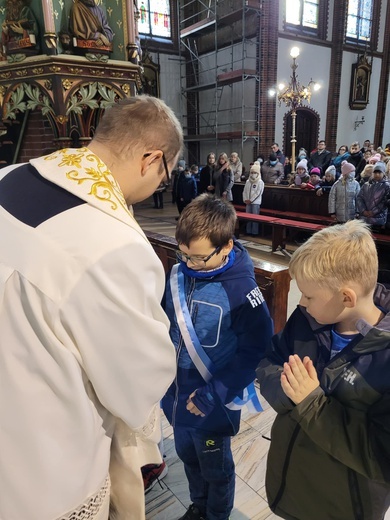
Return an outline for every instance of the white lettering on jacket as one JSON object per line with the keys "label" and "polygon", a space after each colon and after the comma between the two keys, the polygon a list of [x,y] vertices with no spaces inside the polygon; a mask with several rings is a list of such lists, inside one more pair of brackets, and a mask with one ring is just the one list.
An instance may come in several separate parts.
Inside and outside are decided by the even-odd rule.
{"label": "white lettering on jacket", "polygon": [[344,380],[352,385],[354,385],[354,381],[357,375],[356,373],[349,369],[346,369],[344,373],[343,372],[342,377]]}
{"label": "white lettering on jacket", "polygon": [[247,298],[250,302],[253,308],[254,308],[262,304],[264,301],[263,295],[258,287],[256,287],[246,295]]}

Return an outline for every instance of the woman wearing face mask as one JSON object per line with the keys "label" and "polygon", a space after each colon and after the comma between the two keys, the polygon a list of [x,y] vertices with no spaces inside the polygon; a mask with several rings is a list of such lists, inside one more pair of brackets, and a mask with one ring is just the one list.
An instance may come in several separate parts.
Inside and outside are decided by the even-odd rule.
{"label": "woman wearing face mask", "polygon": [[263,179],[265,184],[279,184],[284,178],[284,167],[279,161],[275,153],[271,153],[269,156],[269,160],[265,161],[262,167],[262,173]]}
{"label": "woman wearing face mask", "polygon": [[338,179],[341,173],[341,165],[344,160],[348,160],[350,156],[349,150],[347,145],[341,145],[338,150],[338,155],[333,159],[331,163],[335,166],[336,172],[336,179]]}
{"label": "woman wearing face mask", "polygon": [[295,162],[295,168],[297,168],[297,164],[303,159],[308,160],[308,154],[306,149],[302,147],[302,148],[299,149]]}
{"label": "woman wearing face mask", "polygon": [[[244,187],[243,194],[243,200],[246,206],[246,212],[253,214],[260,214],[260,207],[265,184],[261,178],[260,169],[260,163],[256,161],[251,165],[249,177]],[[258,235],[259,231],[259,224],[256,222],[248,222],[246,226],[247,235]]]}

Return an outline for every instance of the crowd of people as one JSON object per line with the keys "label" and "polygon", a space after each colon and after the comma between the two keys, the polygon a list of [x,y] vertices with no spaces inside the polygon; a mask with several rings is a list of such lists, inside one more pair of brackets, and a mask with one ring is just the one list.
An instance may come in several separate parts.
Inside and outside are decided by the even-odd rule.
{"label": "crowd of people", "polygon": [[[277,142],[272,144],[268,157],[261,155],[246,169],[236,151],[229,155],[222,153],[217,157],[212,151],[208,154],[205,166],[200,169],[196,164],[186,168],[185,160],[180,160],[173,174],[172,202],[177,204],[179,215],[188,204],[197,196],[203,193],[213,194],[229,201],[233,201],[232,190],[234,183],[245,183],[243,191],[243,202],[248,213],[259,214],[263,190],[268,185],[282,185],[312,191],[318,196],[329,193],[329,213],[337,223],[343,223],[357,216],[380,231],[390,227],[388,215],[390,180],[390,143],[384,148],[375,146],[367,139],[362,146],[356,141],[349,146],[345,145],[340,146],[337,153],[333,153],[326,149],[325,140],[319,140],[317,148],[309,154],[304,148],[299,148],[293,169],[292,157],[285,157]],[[247,235],[258,235],[258,224],[254,222],[247,222]],[[154,194],[155,208],[162,208],[162,204],[155,203],[159,193]]]}

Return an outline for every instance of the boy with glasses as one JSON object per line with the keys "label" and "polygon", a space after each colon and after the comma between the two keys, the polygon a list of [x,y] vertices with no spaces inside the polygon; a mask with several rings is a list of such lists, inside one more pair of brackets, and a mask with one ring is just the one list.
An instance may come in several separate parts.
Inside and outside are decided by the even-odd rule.
{"label": "boy with glasses", "polygon": [[256,366],[272,336],[272,321],[260,290],[255,281],[253,265],[247,251],[233,237],[236,220],[235,209],[226,200],[203,194],[190,203],[182,212],[176,231],[176,237],[179,247],[177,255],[180,262],[173,267],[167,286],[165,298],[165,309],[171,323],[170,334],[177,352],[177,376],[162,401],[163,410],[173,427],[177,454],[184,463],[192,504],[180,520],[227,520],[233,507],[235,486],[235,471],[231,448],[231,437],[239,431],[240,407],[247,399],[245,390],[254,380]]}

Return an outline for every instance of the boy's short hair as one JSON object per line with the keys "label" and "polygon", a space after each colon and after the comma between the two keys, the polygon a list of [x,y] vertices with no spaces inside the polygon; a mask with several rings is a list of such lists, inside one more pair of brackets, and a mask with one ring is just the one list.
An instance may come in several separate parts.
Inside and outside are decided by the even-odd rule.
{"label": "boy's short hair", "polygon": [[205,238],[210,240],[211,244],[215,247],[224,246],[228,244],[229,240],[233,238],[236,221],[236,213],[232,204],[225,200],[209,194],[202,194],[196,198],[188,205],[184,209],[180,217],[176,230],[175,237],[178,243],[190,248],[190,243],[194,240]]}
{"label": "boy's short hair", "polygon": [[290,274],[292,278],[298,277],[310,282],[314,282],[323,287],[336,291],[349,282],[353,282],[361,286],[366,295],[373,290],[377,282],[378,264],[377,250],[368,225],[358,220],[352,220],[344,224],[328,227],[316,233],[293,253],[289,266]]}

